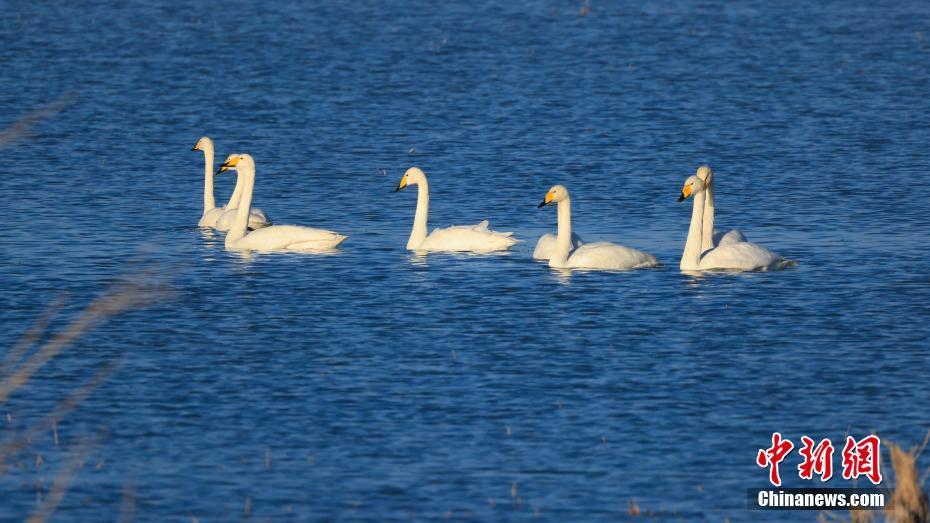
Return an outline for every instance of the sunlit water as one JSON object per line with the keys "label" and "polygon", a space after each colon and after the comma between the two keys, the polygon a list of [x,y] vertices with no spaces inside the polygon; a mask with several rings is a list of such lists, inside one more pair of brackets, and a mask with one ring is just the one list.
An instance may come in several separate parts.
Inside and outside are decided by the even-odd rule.
{"label": "sunlit water", "polygon": [[[878,434],[908,446],[918,444],[930,425],[928,258],[930,143],[930,4],[923,2],[594,3],[585,17],[574,2],[344,2],[284,7],[272,2],[138,3],[12,3],[0,18],[0,129],[61,96],[71,104],[1,151],[0,342],[4,352],[63,290],[70,296],[58,326],[140,258],[153,262],[176,289],[172,301],[119,317],[84,337],[0,407],[0,438],[31,426],[109,362],[123,360],[120,369],[59,425],[59,446],[45,430],[0,475],[0,520],[22,520],[43,500],[71,449],[89,436],[95,442],[56,513],[55,521],[114,521],[125,491],[134,492],[134,516],[145,521],[349,519],[625,520],[630,499],[663,519],[691,521],[814,521],[815,513],[747,513],[744,489],[765,486],[766,474],[753,460],[776,429],[791,438]],[[320,226],[350,235],[338,255],[238,255],[225,252],[221,236],[195,228],[202,209],[202,155],[188,150],[203,133],[215,138],[219,155],[249,151],[259,165],[255,201],[277,222]],[[703,161],[716,168],[718,222],[800,263],[784,272],[691,277],[677,270],[691,208],[675,201],[683,180]],[[588,240],[612,240],[651,252],[664,264],[656,270],[563,274],[529,258],[538,235],[555,229],[555,210],[535,206],[555,182],[572,190],[575,229]],[[525,241],[512,252],[497,256],[412,255],[404,250],[415,207],[414,191],[390,192],[409,165],[423,166],[431,181],[431,226],[489,221]],[[222,177],[216,191],[220,202],[232,191],[232,177]],[[796,486],[796,454],[782,468]]]}

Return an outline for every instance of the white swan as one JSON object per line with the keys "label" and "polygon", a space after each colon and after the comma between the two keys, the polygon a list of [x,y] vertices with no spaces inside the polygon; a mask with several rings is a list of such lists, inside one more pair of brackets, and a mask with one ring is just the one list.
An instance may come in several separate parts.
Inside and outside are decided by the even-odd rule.
{"label": "white swan", "polygon": [[715,207],[714,186],[713,173],[709,166],[704,165],[697,169],[696,176],[704,183],[705,199],[702,235],[702,253],[716,246],[725,245],[730,243],[747,242],[748,240],[742,232],[736,229],[724,232],[714,230]]}
{"label": "white swan", "polygon": [[[198,224],[199,227],[208,227],[223,231],[228,231],[235,219],[236,213],[242,191],[241,179],[237,179],[235,188],[227,204],[221,208],[215,207],[214,190],[214,159],[215,151],[214,142],[208,137],[204,136],[197,141],[192,151],[203,150],[205,160],[204,193],[204,212]],[[253,229],[265,227],[271,224],[264,212],[254,207],[250,214],[248,226]]]}
{"label": "white swan", "polygon": [[344,241],[347,237],[331,231],[292,225],[273,225],[249,232],[247,228],[255,179],[255,162],[249,154],[235,154],[229,156],[221,166],[218,172],[235,169],[243,183],[240,204],[237,210],[236,218],[225,239],[226,250],[285,251],[316,251],[333,249]]}
{"label": "white swan", "polygon": [[476,225],[456,226],[435,229],[427,236],[427,227],[429,203],[429,193],[427,180],[424,172],[416,167],[410,167],[403,176],[395,190],[397,192],[411,185],[418,185],[418,198],[413,228],[407,244],[407,249],[417,251],[476,252],[483,253],[506,250],[517,242],[510,232],[503,233],[489,230],[487,219]]}
{"label": "white swan", "polygon": [[702,249],[706,190],[703,181],[696,175],[692,175],[686,180],[678,201],[683,201],[689,197],[694,196],[692,216],[684,251],[680,263],[681,270],[686,271],[709,270],[765,270],[782,268],[790,263],[780,256],[756,244],[744,241],[722,244],[705,252]]}
{"label": "white swan", "polygon": [[608,242],[599,242],[582,245],[572,250],[571,208],[569,191],[562,185],[555,185],[548,191],[539,207],[541,208],[553,202],[558,202],[557,211],[558,229],[555,248],[549,260],[549,267],[560,268],[608,269],[621,270],[654,267],[659,265],[655,257],[642,251]]}

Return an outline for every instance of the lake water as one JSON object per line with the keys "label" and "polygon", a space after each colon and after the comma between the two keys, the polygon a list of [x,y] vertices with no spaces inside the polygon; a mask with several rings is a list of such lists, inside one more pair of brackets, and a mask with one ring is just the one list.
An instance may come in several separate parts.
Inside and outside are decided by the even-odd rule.
{"label": "lake water", "polygon": [[[778,430],[798,443],[801,435],[832,438],[839,456],[844,435],[877,434],[905,446],[919,445],[929,427],[930,264],[926,249],[930,219],[930,4],[923,2],[594,2],[587,17],[576,2],[334,2],[287,6],[272,2],[162,2],[32,3],[12,1],[0,19],[0,129],[59,99],[64,107],[2,150],[3,233],[0,237],[0,352],[5,352],[63,290],[69,294],[57,328],[143,256],[174,289],[174,299],[103,324],[44,367],[0,408],[0,439],[30,427],[110,361],[121,367],[58,425],[59,444],[44,430],[0,475],[0,520],[23,520],[48,494],[57,472],[87,436],[94,439],[56,514],[55,522],[114,521],[129,497],[135,519],[146,521],[462,520],[629,521],[630,501],[664,521],[814,521],[817,513],[747,512],[745,489],[767,485],[754,456]],[[201,232],[203,158],[189,149],[204,133],[216,139],[219,159],[232,152],[250,152],[258,162],[255,202],[277,222],[329,228],[350,236],[337,255],[239,255],[225,252],[222,235]],[[718,222],[799,263],[782,272],[688,276],[677,270],[692,206],[675,203],[683,180],[705,161],[715,168]],[[561,274],[530,258],[537,236],[555,230],[555,210],[535,206],[555,182],[572,190],[575,230],[589,240],[610,240],[649,251],[664,264],[655,270]],[[523,240],[510,254],[413,256],[404,249],[416,205],[414,192],[390,193],[407,167],[422,166],[431,182],[431,227],[489,221]],[[796,452],[781,468],[788,485],[799,486]],[[216,195],[224,203],[234,178],[220,177]]]}

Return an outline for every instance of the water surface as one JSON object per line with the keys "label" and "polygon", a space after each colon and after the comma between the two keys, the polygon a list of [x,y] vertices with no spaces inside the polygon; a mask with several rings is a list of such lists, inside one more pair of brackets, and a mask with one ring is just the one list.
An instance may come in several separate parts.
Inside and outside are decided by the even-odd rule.
{"label": "water surface", "polygon": [[[63,95],[68,107],[34,127],[32,136],[3,148],[4,233],[0,237],[0,344],[5,352],[61,291],[69,293],[62,322],[102,291],[142,255],[175,285],[174,300],[117,318],[81,339],[2,406],[1,438],[30,426],[110,361],[122,361],[121,368],[59,425],[59,445],[45,432],[0,475],[0,520],[23,520],[36,506],[36,484],[44,499],[70,449],[89,434],[98,438],[58,510],[55,521],[113,521],[129,486],[138,520],[261,521],[454,519],[580,521],[637,520],[626,513],[631,499],[663,521],[813,521],[816,513],[749,513],[744,489],[764,486],[767,475],[753,460],[775,430],[793,438],[878,434],[908,446],[920,443],[928,427],[930,306],[927,256],[930,82],[930,4],[922,2],[593,3],[588,17],[572,2],[346,2],[287,6],[266,2],[35,4],[13,1],[0,21],[0,129]],[[216,139],[220,159],[230,152],[251,152],[259,165],[255,200],[275,221],[329,228],[350,236],[337,255],[241,255],[225,252],[221,235],[196,229],[202,202],[202,155],[188,150],[205,133]],[[800,263],[779,273],[684,275],[677,270],[691,208],[675,201],[684,178],[705,161],[716,169],[718,222]],[[555,229],[555,210],[535,206],[555,182],[572,190],[575,229],[589,240],[611,240],[646,250],[664,262],[655,270],[563,274],[529,258],[538,235]],[[414,255],[404,250],[415,207],[413,191],[390,193],[408,166],[422,166],[431,180],[431,226],[482,221],[526,241],[503,256]],[[232,191],[232,176],[217,185],[219,202]],[[794,455],[782,471],[796,485]]]}

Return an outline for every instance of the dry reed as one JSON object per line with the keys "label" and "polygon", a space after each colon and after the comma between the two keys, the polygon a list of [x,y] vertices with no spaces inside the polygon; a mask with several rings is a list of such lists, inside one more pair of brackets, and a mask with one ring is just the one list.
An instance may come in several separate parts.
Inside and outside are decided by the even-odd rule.
{"label": "dry reed", "polygon": [[[884,518],[885,523],[930,523],[930,508],[928,508],[928,495],[923,486],[924,482],[919,475],[916,463],[917,459],[930,438],[929,431],[922,445],[906,451],[896,444],[888,443],[888,450],[894,478],[894,486],[889,493],[891,497],[886,504]],[[877,511],[855,509],[850,511],[848,520],[830,513],[820,514],[817,519],[822,523],[830,521],[848,521],[848,523],[874,523],[880,515]]]}
{"label": "dry reed", "polygon": [[[6,353],[0,366],[0,406],[4,405],[12,395],[23,389],[43,366],[69,348],[84,334],[117,315],[149,306],[168,297],[171,293],[168,285],[162,282],[153,268],[143,268],[125,277],[80,311],[62,328],[54,333],[50,333],[56,315],[65,302],[63,296],[54,301],[47,309]],[[72,388],[54,408],[37,422],[21,430],[11,430],[0,444],[0,475],[4,474],[6,462],[16,456],[25,453],[41,433],[52,429],[55,445],[59,445],[58,426],[60,421],[81,404],[118,370],[122,360],[117,359],[108,363],[89,380]],[[35,510],[26,521],[40,523],[48,520],[60,504],[74,478],[84,466],[87,457],[103,438],[102,433],[93,437],[81,439],[66,452],[64,463],[59,467],[45,500],[38,496]],[[44,462],[40,454],[36,451],[36,463]],[[12,425],[11,416],[7,412],[7,421]],[[49,340],[40,342],[49,333]],[[0,146],[4,135],[0,132]]]}

